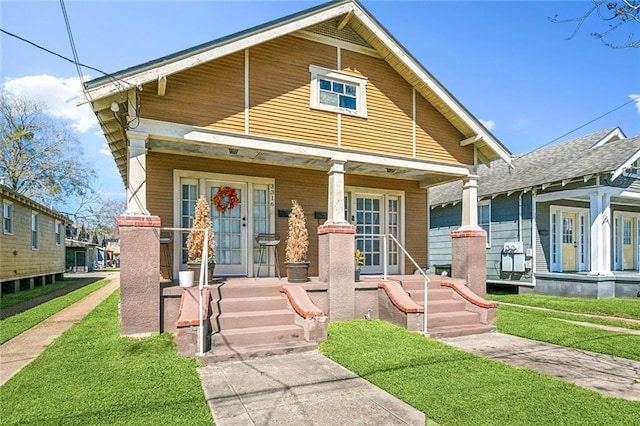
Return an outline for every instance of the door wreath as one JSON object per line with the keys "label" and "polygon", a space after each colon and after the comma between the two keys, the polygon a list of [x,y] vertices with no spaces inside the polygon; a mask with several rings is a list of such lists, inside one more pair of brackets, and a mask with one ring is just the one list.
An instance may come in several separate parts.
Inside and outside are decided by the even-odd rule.
{"label": "door wreath", "polygon": [[236,189],[226,186],[221,186],[218,190],[214,197],[212,199],[215,205],[217,211],[223,213],[227,210],[233,209],[239,202]]}

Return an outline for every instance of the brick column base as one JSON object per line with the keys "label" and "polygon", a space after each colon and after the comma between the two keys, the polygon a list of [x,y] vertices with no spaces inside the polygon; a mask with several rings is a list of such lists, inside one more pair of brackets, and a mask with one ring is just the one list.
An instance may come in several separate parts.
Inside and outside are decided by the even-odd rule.
{"label": "brick column base", "polygon": [[484,298],[486,295],[486,232],[482,229],[478,230],[455,230],[451,232],[452,244],[452,261],[451,274],[453,278],[460,278],[467,281],[467,286],[477,295]]}
{"label": "brick column base", "polygon": [[355,242],[355,226],[350,224],[326,224],[318,227],[319,243],[319,277],[320,281],[328,283],[329,309],[328,316],[330,321],[344,321],[354,319],[355,303],[355,287],[354,282],[355,266],[354,262]]}
{"label": "brick column base", "polygon": [[160,218],[156,216],[142,216],[120,215],[118,221],[120,240],[120,327],[121,335],[139,337],[147,336],[161,331],[160,316],[160,285],[159,280],[160,248],[159,239]]}

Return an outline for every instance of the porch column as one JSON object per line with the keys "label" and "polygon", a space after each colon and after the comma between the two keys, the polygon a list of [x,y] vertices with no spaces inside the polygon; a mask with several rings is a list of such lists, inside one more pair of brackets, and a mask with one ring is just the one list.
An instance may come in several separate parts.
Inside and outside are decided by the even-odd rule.
{"label": "porch column", "polygon": [[472,175],[463,180],[462,215],[462,222],[460,228],[451,232],[452,244],[452,260],[451,273],[453,278],[460,278],[466,280],[468,286],[477,296],[486,297],[486,232],[478,226],[477,217],[477,185],[478,176]]}
{"label": "porch column", "polygon": [[127,137],[129,140],[129,151],[127,169],[128,181],[126,187],[127,205],[125,213],[128,215],[135,215],[148,216],[149,214],[146,208],[146,141],[149,134],[132,131],[127,131]]}
{"label": "porch column", "polygon": [[345,165],[346,161],[338,159],[332,159],[332,164],[328,173],[329,177],[328,194],[328,215],[326,223],[339,224],[347,224],[344,213],[345,209],[344,202],[344,197],[345,193],[344,188],[344,181]]}
{"label": "porch column", "polygon": [[589,275],[613,275],[611,271],[611,224],[610,195],[597,192],[590,196],[590,227],[591,233],[590,256],[590,270]]}
{"label": "porch column", "polygon": [[318,228],[319,242],[319,280],[328,283],[329,309],[329,321],[338,321],[354,319],[355,299],[355,285],[354,281],[355,265],[354,259],[356,227],[345,220],[344,213],[344,166],[346,161],[339,159],[332,159],[332,164],[328,174],[328,210],[327,221]]}
{"label": "porch column", "polygon": [[160,245],[159,241],[160,229],[160,218],[156,216],[134,216],[123,214],[118,219],[121,252],[120,275],[120,330],[122,335],[137,337],[144,337],[161,331],[160,317],[160,290],[159,273]]}
{"label": "porch column", "polygon": [[478,203],[477,201],[478,175],[471,175],[463,179],[462,206],[462,222],[459,230],[482,230],[478,225],[478,218],[477,213]]}

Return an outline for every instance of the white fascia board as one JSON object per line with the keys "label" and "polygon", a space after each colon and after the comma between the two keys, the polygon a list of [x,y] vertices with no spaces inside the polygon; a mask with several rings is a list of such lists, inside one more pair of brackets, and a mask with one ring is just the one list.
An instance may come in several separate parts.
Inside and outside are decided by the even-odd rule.
{"label": "white fascia board", "polygon": [[635,153],[620,166],[614,171],[611,177],[612,182],[614,180],[621,175],[627,169],[634,163],[639,160],[640,160],[640,150]]}
{"label": "white fascia board", "polygon": [[494,150],[502,160],[511,165],[511,156],[491,135],[484,131],[477,121],[472,117],[435,81],[423,70],[421,66],[408,56],[402,47],[401,47],[361,9],[357,7],[354,12],[358,19],[373,32],[376,37],[401,61],[426,84],[429,89],[431,90],[451,108],[477,135],[481,135],[486,143]]}
{"label": "white fascia board", "polygon": [[599,190],[602,194],[602,188],[586,188],[584,189],[576,189],[563,191],[559,191],[550,193],[542,194],[538,193],[536,196],[536,202],[546,202],[564,199],[582,197],[588,197],[594,194],[598,193]]}
{"label": "white fascia board", "polygon": [[339,161],[379,165],[390,168],[407,169],[430,173],[436,173],[463,177],[471,174],[467,166],[398,158],[375,154],[353,152],[314,146],[306,144],[248,135],[223,133],[207,128],[160,121],[148,119],[140,119],[140,123],[136,129],[137,132],[148,134],[150,139],[154,136],[163,139],[184,140],[203,143],[207,143],[236,148],[240,148],[316,158]]}
{"label": "white fascia board", "polygon": [[[95,88],[87,89],[90,99],[97,99],[114,94],[123,90],[153,81],[163,74],[167,76],[218,58],[228,55],[300,30],[350,12],[354,9],[354,3],[347,3],[317,13],[310,16],[276,26],[257,33],[230,42],[184,58],[176,60],[164,65],[160,65],[120,79],[114,83],[108,82]],[[123,87],[123,81],[127,83],[129,87]]]}
{"label": "white fascia board", "polygon": [[624,139],[627,137],[626,136],[619,127],[616,127],[616,128],[606,135],[601,139],[594,144],[591,148],[596,148],[605,144],[612,140],[619,140]]}

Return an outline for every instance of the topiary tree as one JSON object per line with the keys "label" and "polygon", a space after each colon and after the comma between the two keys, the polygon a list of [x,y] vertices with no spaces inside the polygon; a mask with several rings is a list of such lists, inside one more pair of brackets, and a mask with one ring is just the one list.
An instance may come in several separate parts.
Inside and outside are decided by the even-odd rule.
{"label": "topiary tree", "polygon": [[186,242],[186,246],[188,251],[188,256],[190,261],[201,261],[204,241],[204,234],[203,229],[209,229],[208,236],[208,256],[211,262],[213,262],[215,251],[214,233],[211,224],[211,220],[209,215],[210,211],[209,202],[205,197],[202,196],[196,201],[195,216],[190,233]]}
{"label": "topiary tree", "polygon": [[285,258],[285,262],[292,263],[306,262],[309,243],[309,238],[308,231],[306,227],[306,220],[303,209],[296,200],[292,200],[292,209],[289,215],[288,222],[288,235],[286,245]]}

